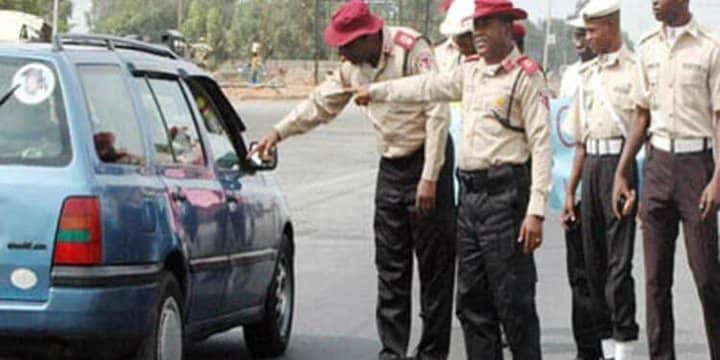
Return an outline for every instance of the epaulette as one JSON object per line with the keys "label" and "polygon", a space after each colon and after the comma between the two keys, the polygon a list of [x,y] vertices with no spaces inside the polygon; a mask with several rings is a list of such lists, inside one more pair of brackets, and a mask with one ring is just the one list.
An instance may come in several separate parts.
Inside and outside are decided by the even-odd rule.
{"label": "epaulette", "polygon": [[720,38],[716,35],[709,29],[702,25],[698,25],[698,34],[699,34],[710,41],[716,46],[720,47]]}
{"label": "epaulette", "polygon": [[526,74],[531,76],[541,70],[541,66],[537,62],[531,58],[527,56],[520,56],[515,62],[524,70]]}
{"label": "epaulette", "polygon": [[465,63],[478,62],[480,58],[479,55],[475,54],[467,56],[463,59],[464,64]]}
{"label": "epaulette", "polygon": [[407,33],[401,30],[397,30],[394,39],[394,43],[407,51],[411,51],[414,47],[417,42],[420,38],[419,36],[414,36]]}
{"label": "epaulette", "polygon": [[638,46],[641,45],[647,41],[660,33],[661,29],[662,28],[658,28],[653,30],[652,30],[645,33],[641,36],[638,42]]}

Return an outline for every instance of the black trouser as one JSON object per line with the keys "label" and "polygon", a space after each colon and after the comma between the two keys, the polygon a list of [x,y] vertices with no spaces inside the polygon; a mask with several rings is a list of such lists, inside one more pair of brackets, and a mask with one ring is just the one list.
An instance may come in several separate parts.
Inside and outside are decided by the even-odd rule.
{"label": "black trouser", "polygon": [[[585,160],[582,174],[581,225],[590,290],[593,306],[594,322],[602,339],[614,339],[618,341],[637,341],[639,329],[636,319],[636,304],[634,282],[632,275],[632,263],[634,251],[636,224],[635,213],[618,221],[614,214],[611,197],[615,172],[619,161],[619,155],[588,155]],[[634,161],[627,173],[627,179],[631,188],[637,189],[637,169]]]}
{"label": "black trouser", "polygon": [[[590,294],[590,288],[585,260],[585,254],[579,222],[565,232],[566,248],[566,261],[568,277],[572,296],[571,313],[573,334],[577,348],[577,358],[584,360],[597,360],[602,357],[602,353],[599,334],[593,320],[592,305]],[[579,205],[575,207],[576,216],[581,216],[581,210]]]}
{"label": "black trouser", "polygon": [[523,255],[522,244],[517,242],[521,225],[525,217],[529,198],[530,180],[530,171],[527,165],[503,165],[484,171],[469,172],[459,171],[459,177],[461,190],[458,220],[458,258],[457,313],[463,327],[468,360],[491,360],[503,359],[499,328],[502,324],[514,359],[531,360],[541,359],[540,338],[540,328],[535,303],[537,275],[533,255]]}
{"label": "black trouser", "polygon": [[686,154],[673,154],[650,147],[649,155],[644,170],[645,184],[642,195],[642,211],[646,284],[647,334],[651,360],[675,360],[673,305],[672,291],[675,249],[679,229],[678,224],[682,222],[688,259],[699,295],[703,312],[711,359],[720,360],[720,263],[718,259],[718,226],[716,214],[712,213],[706,221],[702,219],[699,204],[702,193],[712,177],[714,169],[713,155],[711,151]]}
{"label": "black trouser", "polygon": [[421,315],[423,322],[423,330],[421,339],[416,350],[417,359],[447,359],[450,339],[455,262],[456,236],[456,221],[452,172],[454,157],[452,143],[449,139],[444,164],[437,185],[437,200],[435,209],[429,216],[421,217],[414,210],[416,190],[424,163],[424,149],[407,158],[381,160],[376,189],[374,230],[376,246],[376,264],[378,275],[377,325],[382,346],[379,359],[405,359],[410,335],[411,291],[413,265],[413,249],[418,260],[421,292]]}

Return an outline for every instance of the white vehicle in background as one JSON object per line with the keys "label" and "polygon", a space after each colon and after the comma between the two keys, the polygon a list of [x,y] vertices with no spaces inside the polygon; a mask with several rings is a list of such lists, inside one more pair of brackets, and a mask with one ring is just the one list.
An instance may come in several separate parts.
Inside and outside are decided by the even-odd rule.
{"label": "white vehicle in background", "polygon": [[0,42],[11,43],[40,42],[49,42],[53,28],[42,18],[34,15],[18,11],[0,10]]}

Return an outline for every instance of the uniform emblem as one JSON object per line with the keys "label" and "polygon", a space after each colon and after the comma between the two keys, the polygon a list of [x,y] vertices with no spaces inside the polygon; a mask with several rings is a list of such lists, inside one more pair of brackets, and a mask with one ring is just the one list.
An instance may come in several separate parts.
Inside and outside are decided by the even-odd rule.
{"label": "uniform emblem", "polygon": [[418,38],[412,36],[404,32],[400,31],[398,31],[395,36],[394,38],[394,42],[399,46],[403,48],[407,51],[411,51],[414,46],[418,39]]}
{"label": "uniform emblem", "polygon": [[505,96],[503,96],[496,99],[495,103],[498,107],[503,108],[507,105],[507,100]]}
{"label": "uniform emblem", "polygon": [[539,100],[548,111],[550,108],[549,99],[547,95],[543,92],[538,92]]}
{"label": "uniform emblem", "polygon": [[428,52],[424,52],[420,54],[419,54],[416,61],[417,61],[417,66],[422,70],[426,71],[430,71],[432,68],[432,58],[430,53]]}

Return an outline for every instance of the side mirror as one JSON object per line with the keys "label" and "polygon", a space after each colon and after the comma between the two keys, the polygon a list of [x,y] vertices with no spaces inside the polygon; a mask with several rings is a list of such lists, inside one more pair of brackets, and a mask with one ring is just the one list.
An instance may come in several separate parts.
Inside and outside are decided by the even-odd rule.
{"label": "side mirror", "polygon": [[[264,161],[260,158],[259,154],[254,154],[248,161],[250,166],[253,170],[260,171],[270,171],[276,169],[278,164],[278,154],[276,146],[270,152],[272,159],[269,161]],[[249,150],[250,151],[254,150],[258,144],[257,140],[250,143]]]}

